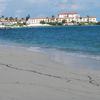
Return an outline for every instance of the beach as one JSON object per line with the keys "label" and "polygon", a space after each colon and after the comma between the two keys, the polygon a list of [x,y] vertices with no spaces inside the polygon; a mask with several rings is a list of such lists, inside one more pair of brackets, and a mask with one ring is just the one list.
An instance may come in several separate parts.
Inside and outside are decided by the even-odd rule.
{"label": "beach", "polygon": [[[69,64],[63,64],[59,62],[57,62],[53,60],[47,55],[43,53],[39,52],[31,51],[26,50],[22,48],[8,47],[0,47],[0,100],[46,100],[92,100],[100,100],[100,70],[96,70],[81,68],[70,67]],[[73,63],[73,59],[67,59],[66,58],[66,62],[68,61],[70,64]],[[76,63],[75,67],[77,65]]]}

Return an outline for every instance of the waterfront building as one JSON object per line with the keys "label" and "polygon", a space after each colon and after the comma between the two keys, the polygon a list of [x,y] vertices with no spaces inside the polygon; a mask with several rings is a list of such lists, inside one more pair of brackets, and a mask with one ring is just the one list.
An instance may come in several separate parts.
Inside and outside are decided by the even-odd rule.
{"label": "waterfront building", "polygon": [[88,16],[86,17],[84,17],[78,18],[78,22],[97,22],[96,17]]}
{"label": "waterfront building", "polygon": [[97,21],[96,17],[89,16],[83,17],[79,16],[81,15],[75,12],[64,12],[66,13],[62,13],[58,14],[58,17],[54,17],[48,18],[49,17],[43,18],[30,18],[27,22],[28,26],[30,24],[40,24],[41,21],[43,21],[47,23],[54,22],[56,22],[61,23],[64,19],[65,23],[73,25],[71,23],[75,22],[74,23],[74,24],[82,22],[87,22],[85,23],[91,22],[96,23]]}
{"label": "waterfront building", "polygon": [[58,18],[76,18],[81,16],[77,13],[75,12],[64,12],[66,13],[62,13],[58,14]]}
{"label": "waterfront building", "polygon": [[17,21],[13,20],[0,20],[0,25],[12,25],[17,24]]}
{"label": "waterfront building", "polygon": [[30,18],[27,22],[27,24],[38,24],[42,21],[47,21],[47,19],[45,18]]}

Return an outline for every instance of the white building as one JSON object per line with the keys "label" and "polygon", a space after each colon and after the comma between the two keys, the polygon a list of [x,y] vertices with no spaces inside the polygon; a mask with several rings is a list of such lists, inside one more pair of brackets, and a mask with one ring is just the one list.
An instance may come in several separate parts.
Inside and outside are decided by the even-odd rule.
{"label": "white building", "polygon": [[64,12],[66,13],[62,13],[58,14],[58,20],[61,21],[59,20],[63,21],[61,20],[66,20],[66,22],[73,22],[71,21],[80,22],[97,22],[96,17],[89,16],[85,17],[80,17],[80,15],[78,13],[74,12]]}
{"label": "white building", "polygon": [[48,18],[30,18],[27,22],[28,26],[30,24],[40,24],[41,21],[43,21],[47,23],[52,22],[56,22],[58,18],[50,18],[46,17]]}
{"label": "white building", "polygon": [[58,14],[58,18],[76,18],[81,16],[77,13],[75,12],[64,12],[66,13],[62,13]]}
{"label": "white building", "polygon": [[89,22],[97,22],[97,21],[96,17],[95,17],[89,16],[91,17],[87,17],[89,18]]}
{"label": "white building", "polygon": [[45,18],[30,18],[27,22],[27,24],[40,24],[41,21],[47,21],[49,19]]}
{"label": "white building", "polygon": [[0,20],[0,25],[12,25],[17,24],[17,21],[13,20],[12,21],[8,20]]}
{"label": "white building", "polygon": [[96,17],[88,16],[86,17],[81,17],[77,18],[77,22],[95,22],[93,23],[97,22]]}
{"label": "white building", "polygon": [[57,18],[53,17],[55,18],[47,18],[49,17],[45,18],[32,18],[27,21],[27,23],[28,25],[33,24],[40,24],[41,21],[45,21],[46,23],[53,22],[59,22],[59,23],[63,21],[64,19],[66,23],[70,23],[75,22],[77,23],[80,22],[78,23],[83,22],[97,22],[96,17],[86,16],[88,17],[80,17],[80,15],[78,13],[74,12],[65,12],[67,13],[62,13],[58,14],[58,17]]}

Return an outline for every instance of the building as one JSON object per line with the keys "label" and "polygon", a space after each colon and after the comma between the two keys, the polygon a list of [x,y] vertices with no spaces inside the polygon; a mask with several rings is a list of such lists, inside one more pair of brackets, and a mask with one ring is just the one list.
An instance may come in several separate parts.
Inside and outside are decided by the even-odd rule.
{"label": "building", "polygon": [[81,15],[75,12],[64,12],[66,13],[62,13],[58,14],[58,20],[60,21],[64,20],[69,23],[73,22],[71,21],[78,22],[80,23],[81,22],[97,22],[96,17],[89,16],[83,17],[79,16]]}
{"label": "building", "polygon": [[27,22],[27,24],[40,24],[41,21],[47,21],[47,19],[45,18],[30,18]]}
{"label": "building", "polygon": [[17,21],[13,20],[9,21],[11,20],[0,20],[0,25],[12,25],[17,24]]}
{"label": "building", "polygon": [[30,18],[27,22],[28,26],[30,24],[40,24],[41,21],[43,21],[47,23],[52,22],[56,22],[58,18],[50,18],[46,17],[48,18]]}
{"label": "building", "polygon": [[89,16],[83,17],[79,16],[81,15],[75,12],[64,12],[66,13],[62,13],[58,14],[58,17],[54,17],[48,18],[49,17],[43,18],[32,18],[27,21],[27,23],[28,25],[33,24],[40,24],[41,21],[43,21],[47,23],[54,22],[56,22],[61,23],[64,19],[65,23],[66,23],[70,24],[74,22],[74,23],[87,22],[87,23],[90,22],[95,22],[93,23],[97,22],[96,17]]}
{"label": "building", "polygon": [[58,14],[58,18],[76,18],[81,16],[77,13],[75,12],[64,12],[66,13],[62,13]]}

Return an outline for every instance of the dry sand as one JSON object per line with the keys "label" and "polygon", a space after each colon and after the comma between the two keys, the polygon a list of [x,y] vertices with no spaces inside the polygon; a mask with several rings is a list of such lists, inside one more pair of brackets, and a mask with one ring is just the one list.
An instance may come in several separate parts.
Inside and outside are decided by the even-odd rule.
{"label": "dry sand", "polygon": [[100,100],[100,71],[90,70],[81,69],[77,70],[67,65],[61,64],[56,62],[52,60],[46,55],[45,54],[28,51],[24,49],[10,48],[1,48],[0,46],[0,100]]}

